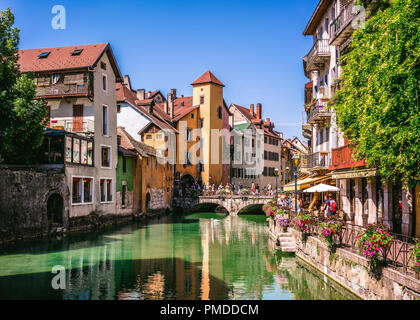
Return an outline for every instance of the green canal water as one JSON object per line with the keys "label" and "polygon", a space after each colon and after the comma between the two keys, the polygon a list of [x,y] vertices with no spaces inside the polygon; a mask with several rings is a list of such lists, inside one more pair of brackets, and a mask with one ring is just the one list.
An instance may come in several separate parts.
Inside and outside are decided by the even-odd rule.
{"label": "green canal water", "polygon": [[[285,300],[331,300],[357,299],[353,295],[306,264],[293,256],[272,252],[265,217],[252,215],[233,217],[212,213],[201,213],[183,217],[162,217],[143,223],[133,224],[105,232],[65,238],[61,240],[48,240],[0,248],[0,299],[116,300],[131,299],[147,300],[202,299],[219,300],[252,299]],[[58,275],[51,272],[54,266],[62,266],[64,270],[62,277],[65,289],[54,290],[52,286],[53,278]]]}

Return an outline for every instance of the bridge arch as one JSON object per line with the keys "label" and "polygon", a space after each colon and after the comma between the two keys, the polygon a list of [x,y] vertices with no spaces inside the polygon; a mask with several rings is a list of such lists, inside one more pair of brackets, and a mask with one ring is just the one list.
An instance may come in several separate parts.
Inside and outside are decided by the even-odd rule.
{"label": "bridge arch", "polygon": [[226,208],[230,215],[236,216],[240,212],[248,207],[257,206],[262,206],[270,201],[272,201],[272,197],[262,197],[252,196],[248,197],[232,196],[225,197],[213,196],[204,196],[197,198],[174,198],[173,202],[173,206],[176,208],[182,209],[182,212],[190,212],[192,208],[199,204],[215,204],[222,207]]}
{"label": "bridge arch", "polygon": [[222,213],[229,214],[229,213],[228,209],[221,205],[222,204],[211,202],[207,202],[201,203],[201,202],[194,205],[191,209],[191,213],[204,213],[209,212]]}
{"label": "bridge arch", "polygon": [[244,207],[238,211],[238,215],[265,215],[263,208],[264,204],[251,204]]}

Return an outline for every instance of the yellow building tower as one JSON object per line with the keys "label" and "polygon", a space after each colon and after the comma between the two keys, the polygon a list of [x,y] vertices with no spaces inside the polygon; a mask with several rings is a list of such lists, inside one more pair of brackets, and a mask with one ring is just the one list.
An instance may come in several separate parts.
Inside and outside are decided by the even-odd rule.
{"label": "yellow building tower", "polygon": [[200,105],[199,111],[202,122],[202,146],[204,166],[201,175],[204,184],[208,182],[218,185],[222,182],[223,169],[222,156],[223,148],[221,134],[224,126],[223,117],[223,107],[224,103],[223,92],[224,84],[220,81],[209,71],[208,71],[192,83],[193,89],[193,105]]}

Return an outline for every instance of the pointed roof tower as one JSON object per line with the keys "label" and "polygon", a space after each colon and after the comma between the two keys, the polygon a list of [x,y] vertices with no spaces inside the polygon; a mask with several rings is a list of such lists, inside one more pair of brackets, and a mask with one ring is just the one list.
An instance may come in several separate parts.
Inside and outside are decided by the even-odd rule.
{"label": "pointed roof tower", "polygon": [[209,71],[208,71],[205,73],[190,85],[195,85],[208,83],[212,83],[225,87],[225,85],[219,80]]}

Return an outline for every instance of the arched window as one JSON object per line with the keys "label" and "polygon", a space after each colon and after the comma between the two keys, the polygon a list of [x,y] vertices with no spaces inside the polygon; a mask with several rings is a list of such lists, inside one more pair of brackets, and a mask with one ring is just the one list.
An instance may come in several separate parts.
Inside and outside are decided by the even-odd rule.
{"label": "arched window", "polygon": [[223,118],[222,112],[222,108],[220,105],[218,108],[218,118],[221,119]]}

